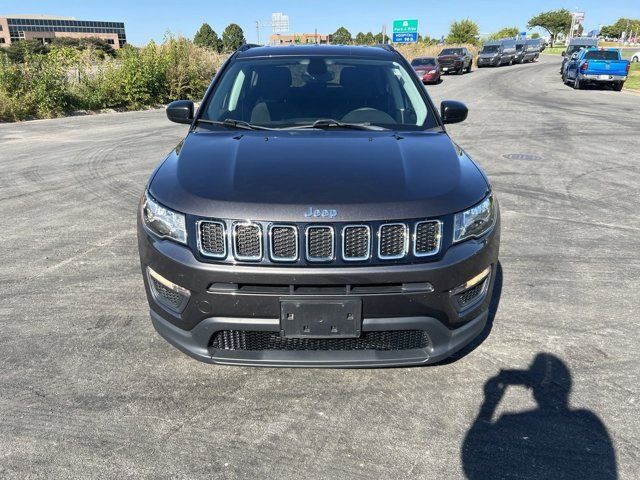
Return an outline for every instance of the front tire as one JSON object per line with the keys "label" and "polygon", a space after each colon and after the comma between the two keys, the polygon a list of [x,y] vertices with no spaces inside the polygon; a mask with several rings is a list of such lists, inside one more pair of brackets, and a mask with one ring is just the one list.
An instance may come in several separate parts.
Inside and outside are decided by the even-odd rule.
{"label": "front tire", "polygon": [[623,88],[624,82],[615,82],[612,86],[615,91],[621,91]]}

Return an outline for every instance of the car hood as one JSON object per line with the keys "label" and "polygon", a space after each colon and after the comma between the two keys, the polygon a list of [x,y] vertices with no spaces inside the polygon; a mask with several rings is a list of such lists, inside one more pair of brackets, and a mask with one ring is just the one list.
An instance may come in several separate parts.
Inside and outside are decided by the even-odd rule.
{"label": "car hood", "polygon": [[200,216],[236,219],[292,221],[322,221],[327,219],[306,219],[303,214],[310,209],[337,210],[335,221],[352,221],[414,218],[440,216],[463,210],[480,201],[489,190],[486,178],[475,164],[442,132],[409,132],[405,133],[332,130],[266,132],[229,130],[225,131],[194,131],[166,159],[150,181],[149,191],[158,201],[177,211]]}
{"label": "car hood", "polygon": [[439,61],[456,60],[460,60],[464,57],[461,55],[442,55],[444,56],[439,56],[438,59]]}

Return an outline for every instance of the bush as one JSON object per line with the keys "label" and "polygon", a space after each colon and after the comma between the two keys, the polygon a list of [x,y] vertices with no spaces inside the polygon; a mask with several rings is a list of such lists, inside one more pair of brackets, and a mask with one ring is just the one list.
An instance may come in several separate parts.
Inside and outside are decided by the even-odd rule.
{"label": "bush", "polygon": [[76,109],[94,110],[107,108],[124,109],[135,109],[167,103],[172,100],[182,98],[198,100],[203,96],[214,74],[224,60],[224,56],[206,48],[196,46],[187,39],[169,35],[161,45],[151,42],[142,48],[127,46],[117,52],[115,58],[106,55],[103,49],[91,42],[83,43],[81,49],[63,41],[64,46],[52,45],[45,54],[27,50],[19,63],[0,53],[0,121],[11,121],[29,118],[46,118],[60,115]]}

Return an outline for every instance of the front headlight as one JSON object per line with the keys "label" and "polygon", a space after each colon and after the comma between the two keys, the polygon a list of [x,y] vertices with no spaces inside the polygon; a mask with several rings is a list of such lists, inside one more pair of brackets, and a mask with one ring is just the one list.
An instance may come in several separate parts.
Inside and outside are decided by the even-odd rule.
{"label": "front headlight", "polygon": [[462,241],[471,238],[476,238],[483,235],[492,228],[495,222],[495,208],[493,195],[491,194],[480,203],[470,209],[460,213],[455,214],[454,223],[454,243]]}
{"label": "front headlight", "polygon": [[159,204],[147,193],[145,193],[142,209],[142,215],[145,226],[158,236],[171,239],[186,244],[187,239],[186,224],[184,215],[169,209]]}

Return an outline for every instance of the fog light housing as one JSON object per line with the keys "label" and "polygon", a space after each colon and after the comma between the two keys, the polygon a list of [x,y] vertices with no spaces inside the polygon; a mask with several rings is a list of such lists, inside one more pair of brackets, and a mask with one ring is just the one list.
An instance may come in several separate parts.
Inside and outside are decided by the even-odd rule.
{"label": "fog light housing", "polygon": [[488,289],[491,271],[491,266],[489,266],[477,275],[476,275],[463,284],[455,288],[450,292],[453,300],[456,306],[459,311],[465,310],[478,304],[485,296]]}
{"label": "fog light housing", "polygon": [[184,309],[190,297],[190,291],[170,281],[159,274],[149,267],[147,267],[147,276],[150,290],[154,299],[163,306],[176,313],[181,313]]}

